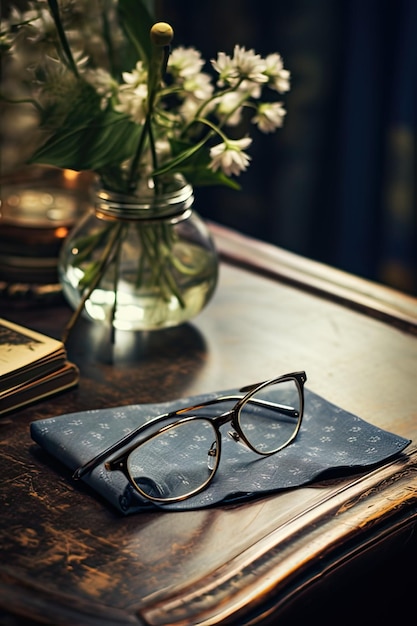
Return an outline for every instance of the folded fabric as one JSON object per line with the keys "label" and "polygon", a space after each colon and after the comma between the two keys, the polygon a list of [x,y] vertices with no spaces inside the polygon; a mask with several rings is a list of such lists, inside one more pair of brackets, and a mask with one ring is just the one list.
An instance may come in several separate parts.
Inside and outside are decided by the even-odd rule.
{"label": "folded fabric", "polygon": [[[227,424],[222,435],[222,448],[220,464],[214,479],[204,491],[180,502],[168,504],[155,503],[140,496],[120,471],[106,471],[102,463],[81,479],[124,515],[148,510],[182,511],[235,502],[240,502],[302,485],[327,476],[340,477],[364,468],[370,468],[387,461],[404,450],[410,444],[409,440],[374,426],[331,403],[305,388],[305,406],[302,427],[295,441],[274,455],[266,457],[257,455],[227,436]],[[74,413],[32,422],[30,435],[34,441],[73,471],[152,417],[214,398],[219,392],[179,399],[174,402],[133,405]],[[220,393],[235,394],[238,390],[228,390]]]}

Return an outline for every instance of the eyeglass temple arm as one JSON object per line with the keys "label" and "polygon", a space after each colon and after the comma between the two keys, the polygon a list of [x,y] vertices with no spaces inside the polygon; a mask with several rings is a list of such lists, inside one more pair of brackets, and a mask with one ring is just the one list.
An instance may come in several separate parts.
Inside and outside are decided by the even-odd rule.
{"label": "eyeglass temple arm", "polygon": [[[219,403],[227,401],[237,401],[242,399],[242,396],[232,395],[225,395],[194,405],[156,416],[138,427],[129,433],[124,437],[101,452],[87,462],[76,469],[72,477],[77,480],[96,467],[110,455],[116,453],[128,444],[143,430],[157,423],[178,415]],[[254,404],[270,408],[290,417],[298,417],[299,413],[294,408],[258,399],[248,399]],[[257,385],[241,388],[241,392],[254,389]]]}
{"label": "eyeglass temple arm", "polygon": [[150,426],[158,423],[170,418],[219,402],[236,399],[232,397],[217,398],[206,401],[200,404],[182,408],[152,418],[139,426],[118,441],[111,445],[75,470],[71,477],[76,480],[81,479],[85,474],[91,471],[109,456],[117,452],[133,441],[138,434]]}
{"label": "eyeglass temple arm", "polygon": [[139,426],[119,440],[110,446],[76,469],[72,476],[72,478],[77,480],[96,467],[109,456],[117,452],[133,441],[133,440],[140,432],[148,427],[171,417],[175,417],[179,411],[173,411],[168,413],[162,414],[152,418]]}
{"label": "eyeglass temple arm", "polygon": [[252,403],[256,405],[268,408],[290,417],[298,418],[300,413],[292,407],[275,403],[269,401],[257,399],[249,399],[248,403]]}
{"label": "eyeglass temple arm", "polygon": [[[300,413],[292,407],[265,400],[254,398],[249,398],[248,402],[274,410],[287,416],[298,418]],[[210,405],[228,401],[237,401],[241,400],[243,396],[233,395],[224,395],[204,402],[200,404],[178,410],[175,414],[180,414],[182,413],[200,409]],[[247,391],[255,388],[259,385],[254,385],[252,386],[243,388],[239,391]]]}

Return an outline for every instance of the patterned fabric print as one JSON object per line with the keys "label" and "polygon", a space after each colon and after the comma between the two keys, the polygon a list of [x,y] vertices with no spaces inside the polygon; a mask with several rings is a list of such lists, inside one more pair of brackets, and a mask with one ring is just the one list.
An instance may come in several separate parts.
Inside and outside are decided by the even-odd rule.
{"label": "patterned fabric print", "polygon": [[[141,497],[119,471],[107,471],[102,464],[83,477],[84,481],[121,512],[127,514],[154,509],[174,511],[189,510],[233,502],[241,502],[285,489],[297,487],[326,476],[341,477],[363,468],[371,468],[379,463],[385,462],[404,450],[411,441],[374,426],[305,389],[305,406],[303,424],[296,440],[287,447],[272,456],[262,457],[227,436],[230,425],[226,424],[222,429],[222,447],[220,464],[213,480],[204,491],[184,501],[170,504],[158,504]],[[165,403],[138,405],[68,414],[33,422],[31,426],[31,435],[34,441],[73,471],[138,426],[151,418],[174,409],[195,404],[220,395],[213,393]],[[221,394],[236,393],[236,390],[227,390]]]}

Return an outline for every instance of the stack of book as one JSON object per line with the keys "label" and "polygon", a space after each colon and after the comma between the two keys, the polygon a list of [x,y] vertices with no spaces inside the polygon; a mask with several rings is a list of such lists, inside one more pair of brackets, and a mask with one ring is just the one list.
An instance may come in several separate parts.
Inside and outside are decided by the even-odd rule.
{"label": "stack of book", "polygon": [[25,405],[76,385],[79,379],[79,371],[76,365],[68,361],[65,347],[62,342],[4,319],[0,318],[0,416]]}

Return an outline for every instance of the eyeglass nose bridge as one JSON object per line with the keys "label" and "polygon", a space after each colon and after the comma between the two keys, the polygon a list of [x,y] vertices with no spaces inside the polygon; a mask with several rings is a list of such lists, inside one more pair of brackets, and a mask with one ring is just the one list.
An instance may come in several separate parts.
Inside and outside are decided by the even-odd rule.
{"label": "eyeglass nose bridge", "polygon": [[236,411],[236,407],[233,407],[233,408],[225,412],[211,418],[216,427],[218,428],[229,422],[233,422],[232,423],[235,428]]}
{"label": "eyeglass nose bridge", "polygon": [[231,439],[235,442],[245,446],[245,443],[242,439],[242,435],[239,426],[237,422],[237,404],[233,408],[225,412],[220,415],[213,418],[217,429],[227,423],[231,422],[231,426],[233,427],[233,430],[229,430],[227,433]]}

